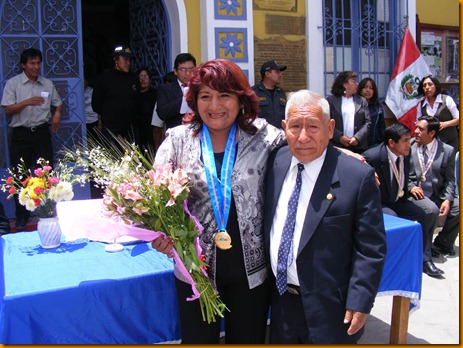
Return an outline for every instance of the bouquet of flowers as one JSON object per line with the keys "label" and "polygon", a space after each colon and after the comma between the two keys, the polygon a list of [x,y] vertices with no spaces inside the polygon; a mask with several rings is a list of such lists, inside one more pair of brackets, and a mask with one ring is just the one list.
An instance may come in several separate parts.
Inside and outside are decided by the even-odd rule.
{"label": "bouquet of flowers", "polygon": [[38,166],[34,171],[34,177],[32,174],[31,169],[26,167],[23,158],[15,170],[8,169],[9,176],[2,179],[1,191],[9,193],[8,199],[18,194],[20,203],[28,210],[35,213],[38,218],[47,218],[56,216],[56,202],[63,201],[68,201],[72,199],[74,195],[72,185],[77,182],[84,184],[86,180],[84,176],[76,175],[72,173],[72,168],[59,163],[54,170],[45,159],[39,158],[37,161]]}
{"label": "bouquet of flowers", "polygon": [[[223,317],[223,311],[227,309],[212,286],[206,272],[207,267],[198,239],[203,230],[199,222],[189,211],[187,205],[187,199],[189,191],[188,178],[180,168],[173,171],[171,165],[166,165],[153,167],[153,159],[148,159],[137,146],[128,142],[122,138],[118,138],[119,145],[113,146],[102,146],[95,143],[87,150],[68,151],[66,155],[68,160],[73,161],[87,170],[95,183],[106,189],[103,198],[103,214],[108,218],[118,220],[127,225],[127,235],[138,228],[167,233],[173,240],[175,246],[172,250],[175,266],[189,282],[192,286],[193,296],[186,300],[192,300],[199,299],[203,318],[209,323],[216,320],[216,315]],[[158,235],[153,233],[153,239]]]}

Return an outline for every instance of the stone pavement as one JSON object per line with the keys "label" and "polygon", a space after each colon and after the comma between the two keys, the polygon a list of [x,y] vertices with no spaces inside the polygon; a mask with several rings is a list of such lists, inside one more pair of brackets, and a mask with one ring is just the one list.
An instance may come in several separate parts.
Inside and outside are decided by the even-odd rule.
{"label": "stone pavement", "polygon": [[[456,256],[441,256],[432,259],[437,267],[445,272],[442,279],[432,278],[423,273],[421,300],[420,308],[409,315],[407,344],[460,344],[459,287],[460,264],[459,249],[459,239],[457,239],[455,248]],[[364,334],[358,344],[389,344],[390,325],[392,308],[392,296],[381,296],[376,298],[374,307],[367,320]]]}

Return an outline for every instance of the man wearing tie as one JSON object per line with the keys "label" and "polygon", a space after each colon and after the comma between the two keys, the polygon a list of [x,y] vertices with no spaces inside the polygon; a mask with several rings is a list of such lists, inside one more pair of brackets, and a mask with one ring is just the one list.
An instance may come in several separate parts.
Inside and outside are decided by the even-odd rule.
{"label": "man wearing tie", "polygon": [[158,89],[158,95],[156,111],[160,119],[165,121],[166,130],[167,129],[186,123],[190,122],[191,109],[189,108],[185,99],[186,94],[188,91],[188,84],[192,73],[196,66],[196,59],[189,53],[182,53],[176,56],[173,70],[177,78],[176,82],[160,85]]}
{"label": "man wearing tie", "polygon": [[343,154],[328,143],[334,132],[334,120],[330,120],[328,101],[307,89],[290,94],[282,124],[288,144],[273,153],[269,160],[267,177],[264,225],[266,250],[271,266],[272,301],[271,306],[270,343],[301,344],[314,343],[355,343],[361,336],[366,318],[371,309],[380,283],[386,250],[385,234],[378,187],[375,182],[373,169],[354,158]]}
{"label": "man wearing tie", "polygon": [[[434,241],[434,245],[440,253],[455,256],[454,244],[459,232],[459,203],[455,196],[455,151],[453,147],[446,144],[437,138],[440,126],[437,118],[429,116],[423,116],[418,119],[415,131],[415,141],[412,146],[411,151],[411,162],[409,188],[410,192],[413,197],[413,203],[420,207],[427,212],[431,211],[437,213],[439,217],[446,217],[444,225],[442,229]],[[432,240],[433,235],[428,236]],[[434,230],[435,223],[432,230]]]}
{"label": "man wearing tie", "polygon": [[410,129],[403,124],[396,123],[385,129],[384,139],[384,143],[371,148],[362,154],[366,160],[375,170],[380,183],[381,201],[382,208],[384,213],[414,221],[418,221],[421,225],[422,229],[423,251],[423,272],[432,277],[441,278],[444,272],[436,267],[432,260],[431,241],[430,237],[434,228],[437,215],[437,211],[429,211],[428,215],[424,210],[414,204],[409,200],[410,194],[408,186],[410,161],[409,155],[411,146],[410,142],[411,136]]}

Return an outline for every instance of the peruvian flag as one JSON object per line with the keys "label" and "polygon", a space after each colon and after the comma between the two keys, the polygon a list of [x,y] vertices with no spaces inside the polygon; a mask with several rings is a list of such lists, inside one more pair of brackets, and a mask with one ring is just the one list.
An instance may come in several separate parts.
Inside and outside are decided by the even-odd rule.
{"label": "peruvian flag", "polygon": [[403,39],[388,89],[385,101],[390,109],[399,121],[409,127],[412,132],[415,128],[416,116],[417,111],[416,106],[424,96],[418,95],[417,88],[422,78],[431,74],[430,70],[424,59],[421,55],[419,50],[407,26]]}

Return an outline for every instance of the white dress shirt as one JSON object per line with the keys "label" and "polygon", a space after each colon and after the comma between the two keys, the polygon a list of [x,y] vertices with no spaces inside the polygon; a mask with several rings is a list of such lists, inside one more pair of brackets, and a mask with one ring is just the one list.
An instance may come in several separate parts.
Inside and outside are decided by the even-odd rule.
{"label": "white dress shirt", "polygon": [[343,122],[343,134],[348,137],[350,138],[354,136],[354,126],[355,106],[353,97],[350,98],[342,97],[342,104],[341,106]]}
{"label": "white dress shirt", "polygon": [[[435,116],[440,105],[441,104],[443,103],[443,99],[442,94],[438,94],[432,108],[430,105],[427,98],[425,100],[423,104],[426,108],[427,114],[430,116]],[[446,105],[449,110],[451,114],[453,119],[459,119],[459,111],[454,101],[451,97],[447,97],[446,100]],[[417,110],[417,119],[422,116],[421,103],[418,103]]]}
{"label": "white dress shirt", "polygon": [[[318,158],[309,163],[304,164],[304,169],[301,173],[302,183],[297,209],[293,240],[293,263],[288,267],[287,274],[287,284],[299,285],[296,262],[297,255],[307,210],[314,187],[317,180],[326,156],[326,148],[322,155]],[[293,156],[290,167],[286,175],[281,191],[276,209],[270,234],[270,255],[272,271],[276,275],[278,256],[278,251],[282,234],[283,228],[287,214],[289,200],[296,182],[297,172],[297,164],[300,162]]]}

